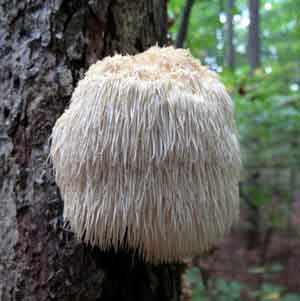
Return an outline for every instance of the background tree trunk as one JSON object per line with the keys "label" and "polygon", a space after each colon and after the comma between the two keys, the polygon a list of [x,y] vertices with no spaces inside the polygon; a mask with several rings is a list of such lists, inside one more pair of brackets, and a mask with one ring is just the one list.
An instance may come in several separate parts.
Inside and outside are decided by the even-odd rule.
{"label": "background tree trunk", "polygon": [[[249,63],[250,71],[252,75],[256,68],[259,68],[261,65],[261,56],[260,33],[260,15],[259,11],[260,5],[260,0],[249,0],[249,6],[250,22],[248,36],[248,59]],[[256,247],[261,243],[261,217],[260,207],[256,204],[254,199],[250,197],[250,194],[244,192],[245,197],[244,198],[247,204],[249,209],[248,218],[249,227],[247,233],[246,232],[247,248],[248,250],[252,250]],[[257,187],[259,183],[260,177],[260,171],[259,169],[252,172],[247,185],[251,187]],[[257,96],[253,96],[251,101],[255,101],[256,97]],[[269,239],[267,234],[265,241],[267,243]],[[256,143],[260,143],[258,139]],[[242,185],[242,191],[244,185]],[[266,253],[264,250],[262,253]],[[261,256],[265,258],[265,255]]]}
{"label": "background tree trunk", "polygon": [[226,19],[225,28],[225,35],[224,40],[225,46],[224,65],[233,71],[235,67],[235,57],[234,36],[234,29],[233,18],[234,0],[227,0],[225,6]]}
{"label": "background tree trunk", "polygon": [[46,163],[49,152],[49,136],[56,119],[61,115],[68,104],[74,87],[89,65],[100,58],[117,52],[133,54],[143,50],[156,43],[164,44],[166,29],[166,5],[164,0],[89,0],[37,0],[33,1],[17,0],[2,0],[0,8],[0,95],[1,99],[0,116],[0,300],[146,300],[178,300],[180,288],[180,267],[173,265],[154,266],[141,262],[132,255],[124,254],[103,253],[75,241],[73,235],[55,226],[62,213],[63,205],[50,168]]}
{"label": "background tree trunk", "polygon": [[259,68],[261,64],[261,60],[260,55],[261,55],[260,34],[260,17],[259,10],[260,4],[259,0],[249,0],[249,5],[250,23],[249,27],[248,44],[248,52],[249,62],[250,68],[252,72],[257,68]]}
{"label": "background tree trunk", "polygon": [[184,43],[187,35],[189,22],[190,14],[192,9],[193,3],[194,5],[194,0],[186,0],[184,6],[182,10],[180,21],[180,25],[176,39],[175,44],[176,48],[182,48],[184,47]]}

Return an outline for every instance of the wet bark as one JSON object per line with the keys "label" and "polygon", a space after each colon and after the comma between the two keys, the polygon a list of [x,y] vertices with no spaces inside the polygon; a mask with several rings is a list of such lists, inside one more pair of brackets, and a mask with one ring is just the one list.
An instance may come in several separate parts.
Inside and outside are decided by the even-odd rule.
{"label": "wet bark", "polygon": [[133,54],[147,48],[151,45],[164,43],[166,27],[165,1],[155,0],[148,1],[132,0],[89,0],[44,0],[27,1],[23,0],[1,0],[0,13],[0,207],[0,300],[173,300],[178,300],[180,287],[179,279],[180,275],[179,267],[174,265],[153,266],[142,262],[131,254],[103,253],[77,242],[72,234],[58,227],[63,208],[63,204],[53,177],[51,167],[47,161],[49,150],[49,135],[56,120],[62,113],[68,104],[74,87],[89,65],[98,59],[116,52]]}

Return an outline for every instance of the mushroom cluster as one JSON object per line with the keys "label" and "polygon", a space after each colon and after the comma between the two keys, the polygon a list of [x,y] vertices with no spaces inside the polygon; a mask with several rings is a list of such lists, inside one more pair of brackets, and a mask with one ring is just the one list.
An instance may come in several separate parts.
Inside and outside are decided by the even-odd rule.
{"label": "mushroom cluster", "polygon": [[51,156],[54,167],[56,180],[64,200],[64,216],[79,239],[104,250],[132,249],[148,262],[157,263],[179,261],[184,257],[203,253],[223,237],[237,219],[239,211],[239,199],[238,186],[241,164],[232,100],[214,72],[205,67],[186,50],[181,49],[153,47],[137,55],[107,57],[91,66],[74,91],[69,107],[56,122],[52,134]]}

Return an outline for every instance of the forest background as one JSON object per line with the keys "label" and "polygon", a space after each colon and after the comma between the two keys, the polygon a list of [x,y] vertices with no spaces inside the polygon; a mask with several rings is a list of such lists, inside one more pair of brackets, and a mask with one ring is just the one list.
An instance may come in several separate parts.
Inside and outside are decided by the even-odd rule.
{"label": "forest background", "polygon": [[300,300],[300,208],[299,204],[300,178],[300,35],[300,0],[199,0],[189,1],[173,0],[168,2],[169,26],[169,38],[175,42],[176,46],[189,48],[192,54],[218,73],[230,92],[235,102],[236,116],[243,156],[243,177],[240,189],[242,210],[240,222],[233,231],[208,259],[196,259],[188,273],[188,280],[192,288],[193,300],[283,300],[287,301]]}

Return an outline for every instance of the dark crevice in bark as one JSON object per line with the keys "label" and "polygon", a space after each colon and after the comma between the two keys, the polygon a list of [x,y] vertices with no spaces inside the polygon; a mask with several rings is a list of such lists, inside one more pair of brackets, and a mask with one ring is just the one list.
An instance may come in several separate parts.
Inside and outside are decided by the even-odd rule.
{"label": "dark crevice in bark", "polygon": [[114,14],[113,9],[115,0],[110,0],[107,10],[106,15],[106,21],[104,30],[104,34],[103,41],[104,41],[102,55],[103,57],[107,55],[107,53],[109,53],[110,46],[109,44],[111,39],[118,39],[116,31],[116,25],[114,19]]}
{"label": "dark crevice in bark", "polygon": [[[138,256],[126,251],[116,253],[112,251],[104,253],[95,248],[92,252],[96,262],[97,268],[100,270],[106,271],[105,281],[103,283],[103,295],[101,300],[130,300],[134,301],[143,300],[145,301],[149,300],[176,300],[180,294],[180,271],[183,266],[179,264],[175,265],[155,265],[145,264]],[[119,270],[117,274],[113,271]],[[157,279],[153,281],[155,277]]]}
{"label": "dark crevice in bark", "polygon": [[138,52],[142,52],[143,51],[143,47],[142,43],[140,39],[136,39],[135,44],[134,45]]}
{"label": "dark crevice in bark", "polygon": [[10,111],[6,106],[4,106],[3,111],[4,120],[5,119],[7,119],[9,117]]}

